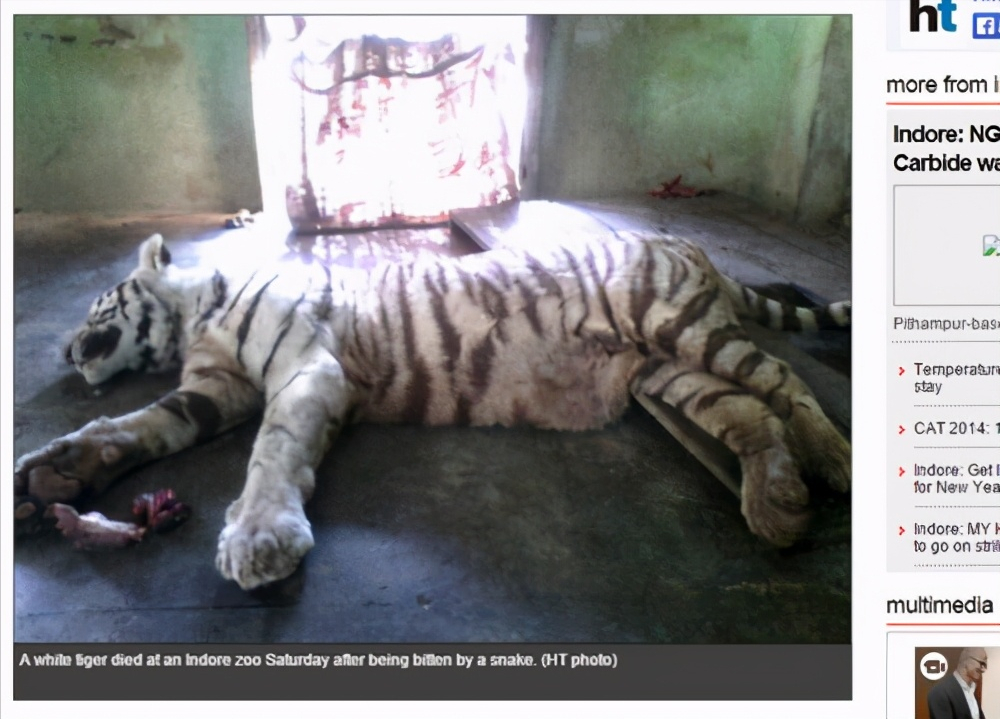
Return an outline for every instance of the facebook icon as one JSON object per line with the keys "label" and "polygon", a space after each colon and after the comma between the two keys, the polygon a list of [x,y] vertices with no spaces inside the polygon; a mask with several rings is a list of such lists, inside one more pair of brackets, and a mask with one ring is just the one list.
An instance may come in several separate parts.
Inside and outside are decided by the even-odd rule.
{"label": "facebook icon", "polygon": [[972,17],[973,21],[973,39],[1000,39],[1000,13],[974,13]]}

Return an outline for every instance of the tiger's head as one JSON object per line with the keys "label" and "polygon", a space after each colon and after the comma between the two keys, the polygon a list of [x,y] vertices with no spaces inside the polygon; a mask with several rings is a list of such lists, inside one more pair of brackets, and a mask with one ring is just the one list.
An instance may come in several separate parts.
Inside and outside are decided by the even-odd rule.
{"label": "tiger's head", "polygon": [[85,324],[75,332],[65,351],[65,359],[78,370],[89,384],[96,385],[124,370],[155,372],[168,370],[179,365],[179,318],[167,299],[169,295],[161,280],[171,258],[161,235],[155,234],[143,242],[139,251],[139,265],[124,281],[101,295],[92,303]]}

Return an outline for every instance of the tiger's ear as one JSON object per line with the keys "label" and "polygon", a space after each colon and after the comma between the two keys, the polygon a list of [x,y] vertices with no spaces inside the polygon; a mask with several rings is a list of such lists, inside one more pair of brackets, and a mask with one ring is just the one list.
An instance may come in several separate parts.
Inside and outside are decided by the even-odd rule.
{"label": "tiger's ear", "polygon": [[162,235],[157,233],[145,240],[140,247],[139,254],[139,267],[143,269],[150,269],[160,272],[171,262],[171,256],[164,242]]}

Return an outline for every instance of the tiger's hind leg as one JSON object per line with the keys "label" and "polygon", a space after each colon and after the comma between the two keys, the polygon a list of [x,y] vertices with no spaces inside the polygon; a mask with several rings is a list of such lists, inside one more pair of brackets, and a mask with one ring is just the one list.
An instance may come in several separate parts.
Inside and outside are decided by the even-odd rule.
{"label": "tiger's hind leg", "polygon": [[809,519],[807,508],[809,493],[800,476],[800,470],[789,448],[785,424],[766,403],[735,383],[706,372],[688,371],[674,363],[664,362],[640,382],[639,391],[676,408],[695,424],[726,445],[739,459],[742,472],[741,510],[751,531],[777,546],[789,546],[804,533]]}
{"label": "tiger's hind leg", "polygon": [[280,377],[269,387],[263,419],[251,454],[245,487],[239,498],[231,504],[226,513],[226,525],[219,536],[216,565],[221,574],[247,590],[285,578],[293,573],[303,557],[314,545],[313,534],[303,506],[314,490],[315,470],[341,427],[349,405],[350,390],[339,364],[329,356],[304,364]]}
{"label": "tiger's hind leg", "polygon": [[788,442],[799,465],[807,476],[820,478],[836,491],[845,492],[849,490],[851,481],[851,449],[849,444],[824,413],[811,391],[786,363],[757,348],[741,329],[737,331],[720,330],[710,335],[704,355],[704,363],[711,372],[746,389],[765,402],[787,427]]}

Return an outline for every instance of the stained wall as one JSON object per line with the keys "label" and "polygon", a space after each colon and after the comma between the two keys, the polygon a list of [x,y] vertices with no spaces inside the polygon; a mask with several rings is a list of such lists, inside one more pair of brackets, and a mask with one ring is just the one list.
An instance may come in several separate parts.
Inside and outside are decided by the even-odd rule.
{"label": "stained wall", "polygon": [[529,190],[540,197],[566,199],[642,193],[680,174],[684,184],[733,192],[794,219],[809,223],[840,220],[848,210],[850,175],[851,46],[850,17],[810,16],[610,16],[557,16],[548,33],[536,176]]}
{"label": "stained wall", "polygon": [[85,212],[233,212],[241,208],[260,209],[260,187],[254,146],[246,33],[242,16],[17,16],[14,23],[15,207],[28,211]]}

